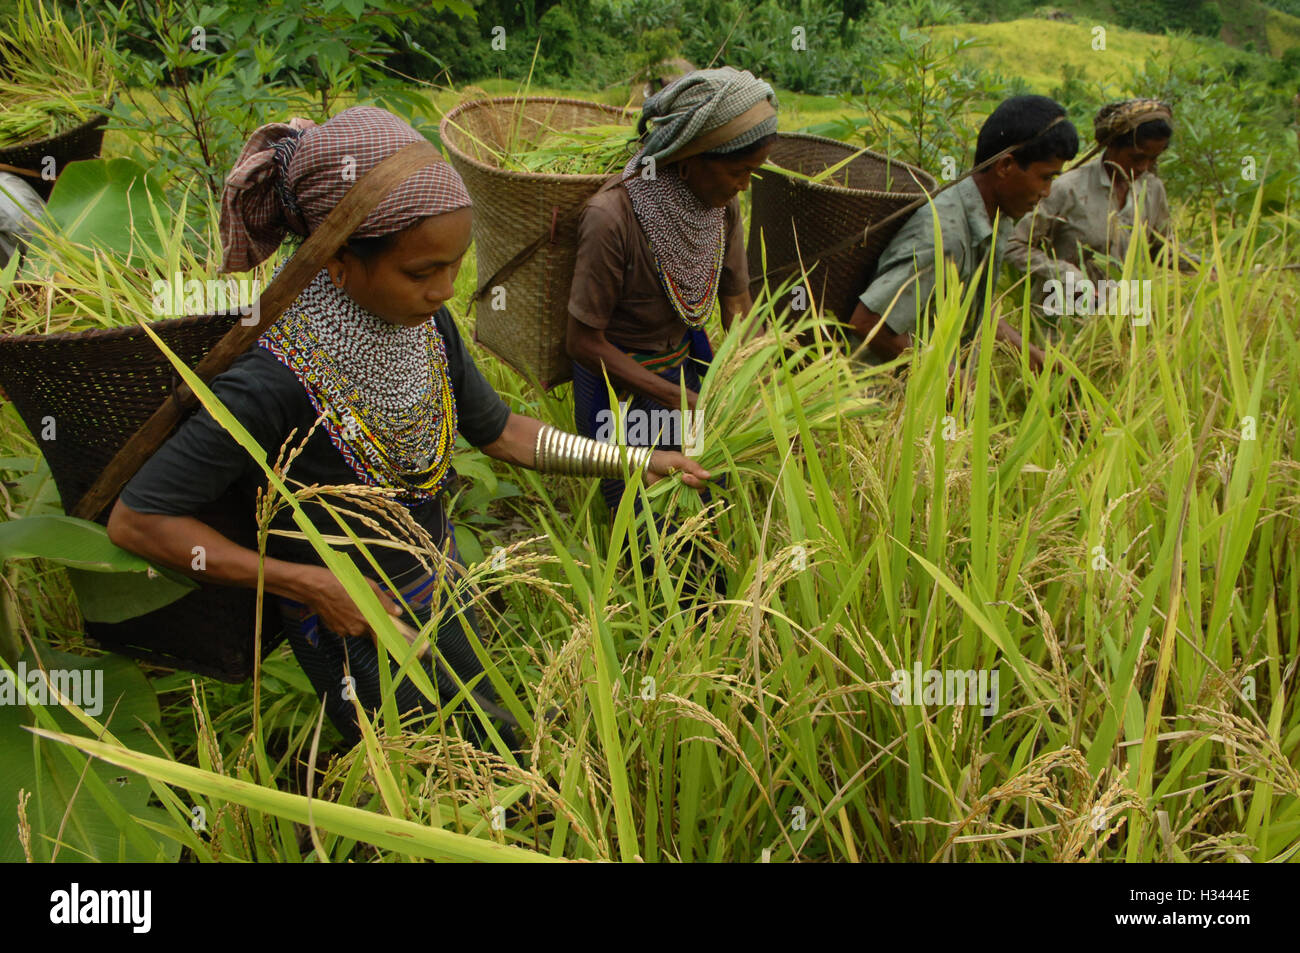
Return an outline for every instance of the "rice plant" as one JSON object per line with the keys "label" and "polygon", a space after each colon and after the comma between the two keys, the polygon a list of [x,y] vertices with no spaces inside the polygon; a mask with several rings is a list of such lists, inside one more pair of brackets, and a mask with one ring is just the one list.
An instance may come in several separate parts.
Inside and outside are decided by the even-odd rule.
{"label": "rice plant", "polygon": [[[798,336],[769,296],[757,307],[769,333],[718,337],[716,361],[701,395],[703,461],[726,478],[707,504],[670,482],[630,490],[615,514],[606,513],[593,484],[515,471],[523,495],[499,501],[501,558],[473,564],[460,585],[482,620],[486,675],[525,730],[527,750],[473,749],[445,721],[417,732],[382,710],[354,750],[342,750],[291,657],[274,656],[251,691],[178,678],[169,683],[192,738],[176,758],[132,753],[98,737],[92,718],[69,744],[149,778],[173,823],[161,831],[200,858],[306,860],[515,857],[642,860],[1267,860],[1284,856],[1300,837],[1299,719],[1289,695],[1297,647],[1297,341],[1283,314],[1298,290],[1275,247],[1255,243],[1252,224],[1207,249],[1220,281],[1166,274],[1134,254],[1123,277],[1152,280],[1151,324],[1102,315],[1081,326],[1039,379],[994,345],[991,323],[963,356],[969,388],[947,385],[968,292],[947,280],[930,339],[902,378],[854,365],[824,340]],[[514,408],[571,427],[569,397],[534,393],[483,354],[479,363]],[[929,694],[929,673],[984,673],[996,692],[972,695]],[[702,559],[726,574],[723,592],[685,583]],[[380,643],[414,674],[409,643],[389,628]],[[636,493],[671,519],[666,531],[631,510]],[[212,700],[235,692],[245,701],[215,718]],[[427,832],[414,842],[386,837],[391,825]],[[191,807],[206,807],[208,831],[191,830]],[[997,306],[1030,320],[1015,291]],[[650,574],[630,554],[657,554]],[[370,590],[351,581],[360,604]]]}

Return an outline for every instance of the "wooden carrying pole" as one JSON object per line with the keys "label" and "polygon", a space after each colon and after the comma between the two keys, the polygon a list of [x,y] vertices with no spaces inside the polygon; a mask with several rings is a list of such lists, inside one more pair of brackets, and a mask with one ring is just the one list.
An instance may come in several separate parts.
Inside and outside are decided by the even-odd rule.
{"label": "wooden carrying pole", "polygon": [[[227,369],[237,356],[246,351],[313,279],[327,260],[342,245],[389,192],[421,168],[443,160],[435,145],[425,141],[409,144],[383,160],[354,184],[316,230],[311,233],[258,299],[259,320],[253,325],[235,324],[194,369],[205,383]],[[120,449],[72,511],[72,515],[89,520],[95,520],[117,496],[123,486],[164,441],[196,400],[188,386],[182,384]]]}

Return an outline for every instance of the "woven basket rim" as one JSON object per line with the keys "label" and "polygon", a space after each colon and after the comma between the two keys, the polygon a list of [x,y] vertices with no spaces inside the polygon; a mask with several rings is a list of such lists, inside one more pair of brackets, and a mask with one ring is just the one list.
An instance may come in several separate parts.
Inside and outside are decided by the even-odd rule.
{"label": "woven basket rim", "polygon": [[612,174],[574,174],[519,172],[490,165],[469,155],[454,143],[454,133],[460,130],[448,130],[452,120],[459,115],[478,108],[491,108],[507,104],[536,103],[583,106],[610,113],[621,119],[636,116],[636,111],[593,101],[568,97],[504,96],[472,100],[462,103],[445,115],[439,125],[439,135],[446,149],[459,160],[485,173],[501,177],[506,180],[574,184],[579,183],[600,185]]}
{"label": "woven basket rim", "polygon": [[[45,334],[0,334],[0,346],[77,341],[114,340],[144,333],[139,324],[125,324],[116,327],[54,332]],[[188,315],[148,322],[152,329],[170,331],[238,317],[230,314],[212,313],[210,314]]]}
{"label": "woven basket rim", "polygon": [[51,144],[57,144],[92,131],[99,126],[105,124],[109,117],[101,113],[76,126],[52,136],[41,139],[0,145],[0,160],[9,153],[29,150],[42,147],[49,148]]}
{"label": "woven basket rim", "polygon": [[[914,198],[930,194],[931,189],[937,188],[937,180],[924,170],[902,160],[868,149],[857,149],[847,143],[828,137],[807,133],[783,132],[778,134],[782,140],[799,140],[834,146],[847,150],[847,154],[866,156],[882,161],[892,167],[900,167],[932,182],[929,189],[914,192],[873,190],[810,182],[792,177],[785,177],[792,186],[829,194],[847,196],[865,196],[891,199]],[[774,164],[775,168],[785,168]]]}

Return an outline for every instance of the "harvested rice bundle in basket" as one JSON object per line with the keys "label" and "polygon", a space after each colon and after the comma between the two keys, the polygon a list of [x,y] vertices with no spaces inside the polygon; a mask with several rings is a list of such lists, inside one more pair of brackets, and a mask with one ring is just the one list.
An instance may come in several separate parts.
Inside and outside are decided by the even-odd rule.
{"label": "harvested rice bundle in basket", "polygon": [[87,22],[68,23],[56,5],[39,0],[19,0],[14,15],[0,26],[0,165],[20,171],[43,198],[47,198],[52,184],[49,173],[59,174],[67,163],[99,155],[106,116],[101,110],[112,102],[115,78],[104,50],[112,46],[112,38],[98,37]]}
{"label": "harvested rice bundle in basket", "polygon": [[0,143],[23,143],[55,137],[95,118],[94,107],[104,104],[102,96],[92,93],[52,93],[32,90],[0,79]]}
{"label": "harvested rice bundle in basket", "polygon": [[[152,275],[161,273],[162,261],[127,263],[101,251],[73,242],[56,230],[41,230],[27,250],[22,265],[7,277],[0,274],[0,335],[49,335],[101,330],[135,324],[137,317],[153,318]],[[188,255],[184,259],[186,266],[193,261]]]}
{"label": "harvested rice bundle in basket", "polygon": [[116,309],[120,317],[116,323],[104,316],[112,313],[112,305],[105,307],[105,296],[97,289],[81,287],[61,277],[47,281],[15,281],[0,293],[0,334],[59,334],[111,327],[128,319],[129,312],[121,305]]}
{"label": "harvested rice bundle in basket", "polygon": [[164,274],[170,257],[188,274],[215,273],[215,262],[208,264],[206,270],[193,254],[177,246],[151,258],[127,262],[98,249],[70,240],[56,228],[42,228],[26,251],[22,265],[7,277],[0,273],[0,335],[49,335],[96,331],[134,325],[139,317],[151,320],[168,315],[157,311],[152,291],[155,280]]}
{"label": "harvested rice bundle in basket", "polygon": [[528,379],[548,389],[571,378],[571,366],[564,347],[568,295],[576,258],[578,210],[613,175],[619,172],[634,152],[634,112],[580,100],[534,97],[507,97],[463,103],[444,118],[439,131],[451,161],[464,180],[475,205],[474,236],[477,252],[476,341]]}
{"label": "harvested rice bundle in basket", "polygon": [[501,153],[501,166],[517,172],[571,175],[610,175],[621,171],[632,154],[629,126],[620,124],[603,124],[568,130],[553,130],[523,151]]}

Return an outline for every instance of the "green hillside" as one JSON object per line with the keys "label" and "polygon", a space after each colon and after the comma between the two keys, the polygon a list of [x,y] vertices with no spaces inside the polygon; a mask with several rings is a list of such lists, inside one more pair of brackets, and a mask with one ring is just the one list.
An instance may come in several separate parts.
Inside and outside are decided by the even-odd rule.
{"label": "green hillside", "polygon": [[[1146,4],[1147,10],[1136,10],[1132,1],[1123,3],[1106,0],[1063,0],[1043,6],[1030,0],[967,0],[960,5],[969,20],[993,23],[1011,22],[1030,17],[1058,16],[1070,23],[1090,27],[1098,23],[1123,24],[1139,32],[1158,33],[1186,26],[1175,18],[1163,19]],[[1300,0],[1219,0],[1217,7],[1222,24],[1217,37],[1228,45],[1278,57],[1291,48],[1300,47]]]}
{"label": "green hillside", "polygon": [[1236,47],[1251,47],[1256,51],[1280,58],[1288,49],[1300,47],[1300,16],[1277,9],[1272,5],[1254,0],[1242,0],[1242,3],[1224,4],[1224,23],[1219,37],[1226,43]]}
{"label": "green hillside", "polygon": [[1300,17],[1267,8],[1265,12],[1265,31],[1268,51],[1271,55],[1280,56],[1288,49],[1300,47]]}
{"label": "green hillside", "polygon": [[[1027,18],[995,23],[971,23],[934,27],[932,33],[946,42],[959,38],[975,38],[980,42],[963,53],[963,60],[1008,78],[1021,77],[1033,91],[1046,92],[1060,83],[1066,70],[1078,70],[1081,79],[1088,83],[1124,85],[1152,54],[1167,54],[1176,48],[1185,53],[1204,50],[1213,44],[1209,41],[1146,34],[1107,24],[1086,24],[1079,19],[1067,22],[1035,18]],[[1094,41],[1102,36],[1094,32],[1096,26],[1104,30],[1104,49],[1094,49]]]}

